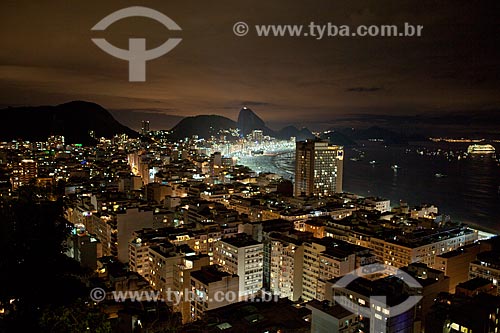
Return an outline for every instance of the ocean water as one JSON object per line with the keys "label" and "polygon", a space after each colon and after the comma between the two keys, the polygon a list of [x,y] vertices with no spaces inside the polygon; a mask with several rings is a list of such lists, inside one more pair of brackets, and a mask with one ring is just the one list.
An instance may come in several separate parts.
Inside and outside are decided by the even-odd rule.
{"label": "ocean water", "polygon": [[[403,147],[385,146],[381,143],[364,142],[355,148],[346,148],[344,164],[344,191],[350,192],[365,196],[380,196],[390,199],[393,206],[398,205],[400,200],[408,202],[411,206],[427,203],[438,205],[441,213],[449,215],[453,220],[467,223],[493,231],[500,232],[500,166],[497,158],[487,155],[457,159],[466,151],[468,144],[456,143],[419,143]],[[293,176],[293,152],[272,156],[258,156],[243,158],[240,162],[259,172],[275,172],[290,180]],[[500,145],[494,144],[495,148],[500,152]],[[393,170],[392,165],[398,165],[399,169]],[[446,175],[436,178],[436,174]]]}

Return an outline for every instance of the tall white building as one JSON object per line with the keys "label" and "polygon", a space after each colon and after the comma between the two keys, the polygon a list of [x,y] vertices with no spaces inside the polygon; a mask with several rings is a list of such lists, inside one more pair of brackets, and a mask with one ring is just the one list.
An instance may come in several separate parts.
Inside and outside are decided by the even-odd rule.
{"label": "tall white building", "polygon": [[303,195],[308,196],[312,195],[317,196],[328,196],[333,194],[342,192],[343,162],[343,156],[344,154],[343,147],[339,146],[331,145],[327,142],[314,140],[309,140],[296,143],[296,159],[294,196],[301,196]]}
{"label": "tall white building", "polygon": [[264,137],[263,132],[262,130],[253,130],[251,134],[252,140],[256,142],[262,142]]}
{"label": "tall white building", "polygon": [[149,266],[150,270],[148,278],[151,285],[155,290],[159,291],[166,300],[170,291],[175,289],[176,281],[178,278],[177,267],[182,264],[182,261],[186,254],[169,242],[165,242],[158,246],[154,246],[150,247],[148,256],[150,262]]}
{"label": "tall white building", "polygon": [[321,301],[324,300],[326,291],[325,286],[327,281],[333,278],[348,274],[356,268],[356,249],[350,248],[347,243],[329,238],[323,238],[304,242],[303,284],[303,299],[308,300],[316,299]]}
{"label": "tall white building", "polygon": [[191,320],[202,319],[205,312],[225,306],[238,301],[238,295],[239,279],[237,275],[228,273],[220,269],[220,266],[214,265],[202,267],[198,270],[191,272],[191,290],[194,296],[190,305]]}
{"label": "tall white building", "polygon": [[223,270],[229,273],[238,275],[239,279],[239,294],[241,299],[255,294],[262,289],[263,283],[263,244],[256,241],[246,235],[241,234],[236,237],[226,238],[217,242],[214,253],[214,262],[222,267]]}
{"label": "tall white building", "polygon": [[270,240],[270,289],[273,294],[288,298],[293,301],[297,301],[302,295],[303,258],[304,254],[304,248],[302,241],[277,233],[272,233]]}

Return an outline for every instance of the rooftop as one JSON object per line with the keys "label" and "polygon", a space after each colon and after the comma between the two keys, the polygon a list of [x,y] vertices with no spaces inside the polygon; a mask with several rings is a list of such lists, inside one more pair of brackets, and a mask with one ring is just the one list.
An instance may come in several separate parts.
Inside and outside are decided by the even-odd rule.
{"label": "rooftop", "polygon": [[237,277],[237,275],[232,275],[226,272],[219,270],[219,265],[212,265],[208,266],[203,266],[200,270],[191,272],[191,277],[201,282],[206,285],[216,282],[221,281],[225,277],[233,276],[231,277]]}
{"label": "rooftop", "polygon": [[342,306],[338,304],[334,305],[333,306],[328,303],[330,302],[321,302],[317,300],[313,300],[306,304],[307,308],[312,310],[312,308],[319,310],[337,319],[342,320],[342,319],[347,317],[353,315],[353,313]]}
{"label": "rooftop", "polygon": [[458,284],[457,287],[458,288],[464,289],[468,290],[473,291],[479,288],[492,284],[492,281],[489,280],[484,278],[478,277],[472,279]]}
{"label": "rooftop", "polygon": [[228,244],[239,248],[253,246],[261,244],[245,234],[239,234],[235,237],[225,238],[221,240],[223,242]]}
{"label": "rooftop", "polygon": [[273,232],[270,234],[270,238],[273,240],[279,240],[284,242],[293,244],[298,246],[302,245],[303,241],[299,239],[288,236],[282,233],[277,232]]}
{"label": "rooftop", "polygon": [[205,320],[196,322],[188,325],[183,328],[187,331],[194,332],[219,332],[223,331],[227,333],[254,332],[263,332],[267,331],[272,332],[310,332],[310,324],[303,319],[312,312],[304,307],[296,308],[290,300],[286,299],[278,299],[280,300],[269,302],[239,302],[213,310],[206,312]]}

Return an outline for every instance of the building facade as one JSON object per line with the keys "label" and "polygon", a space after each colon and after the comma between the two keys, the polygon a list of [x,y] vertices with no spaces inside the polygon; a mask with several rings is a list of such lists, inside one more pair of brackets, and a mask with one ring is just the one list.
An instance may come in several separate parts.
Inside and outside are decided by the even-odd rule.
{"label": "building facade", "polygon": [[210,266],[205,266],[198,270],[191,272],[191,289],[192,293],[191,308],[191,320],[201,319],[205,312],[225,306],[238,301],[239,295],[239,278],[237,275],[228,273],[222,270],[215,264]]}
{"label": "building facade", "polygon": [[222,267],[225,272],[238,275],[239,279],[239,294],[242,299],[246,297],[254,295],[262,289],[263,285],[263,244],[256,241],[246,235],[224,239],[217,243],[214,254],[214,262]]}
{"label": "building facade", "polygon": [[21,186],[29,185],[30,181],[37,177],[37,162],[33,160],[29,159],[25,159],[20,162],[12,164],[12,171],[11,180],[12,186],[14,190]]}
{"label": "building facade", "polygon": [[325,283],[330,279],[348,274],[356,268],[356,257],[354,252],[342,250],[340,245],[336,247],[334,243],[326,244],[325,239],[321,240],[304,242],[303,284],[303,298],[306,300],[316,299],[321,301],[324,300],[326,290]]}
{"label": "building facade", "polygon": [[302,285],[303,265],[304,247],[301,241],[277,233],[271,235],[270,244],[270,290],[273,294],[288,298],[293,301],[297,301],[302,295]]}
{"label": "building facade", "polygon": [[343,162],[343,147],[331,145],[327,142],[319,141],[305,141],[296,143],[296,166],[294,196],[328,196],[333,194],[342,192]]}

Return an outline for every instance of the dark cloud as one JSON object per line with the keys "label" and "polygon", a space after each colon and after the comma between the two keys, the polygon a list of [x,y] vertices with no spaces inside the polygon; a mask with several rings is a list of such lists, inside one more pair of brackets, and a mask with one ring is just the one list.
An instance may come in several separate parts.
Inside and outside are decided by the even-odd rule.
{"label": "dark cloud", "polygon": [[220,108],[222,109],[234,112],[238,111],[243,107],[256,108],[256,109],[260,108],[264,109],[270,107],[274,107],[278,106],[272,103],[261,101],[227,101],[225,106]]}
{"label": "dark cloud", "polygon": [[346,91],[351,92],[374,92],[382,90],[382,88],[380,87],[352,87],[354,88],[350,88],[346,89]]}
{"label": "dark cloud", "polygon": [[[374,0],[344,2],[325,0],[311,2],[284,0],[254,0],[203,2],[196,0],[174,1],[140,0],[133,3],[162,11],[183,28],[178,34],[183,40],[171,53],[147,63],[147,83],[128,83],[128,64],[105,53],[92,43],[91,38],[98,36],[121,48],[126,48],[130,37],[146,37],[149,49],[164,42],[172,33],[156,22],[142,18],[131,18],[118,21],[102,32],[91,32],[90,28],[107,15],[129,5],[119,0],[96,1],[78,1],[56,0],[40,2],[30,0],[0,1],[0,37],[2,41],[0,56],[0,105],[19,105],[58,104],[77,99],[93,101],[128,117],[130,112],[122,110],[143,110],[140,117],[157,112],[180,117],[198,114],[220,114],[235,120],[240,107],[244,105],[251,107],[270,123],[278,124],[285,119],[299,126],[360,112],[396,114],[472,109],[488,106],[492,109],[500,109],[500,33],[498,23],[499,1],[423,1],[401,2]],[[320,40],[312,38],[270,38],[258,37],[251,33],[244,37],[236,37],[231,30],[236,21],[244,21],[250,24],[290,24],[329,23],[350,25],[391,24],[402,25],[406,22],[423,25],[423,36],[416,38],[375,38],[326,37]]]}
{"label": "dark cloud", "polygon": [[177,110],[175,109],[143,109],[139,110],[126,110],[134,113],[149,114],[155,114],[166,115],[171,114],[177,112]]}
{"label": "dark cloud", "polygon": [[256,101],[246,101],[241,104],[248,107],[259,106],[268,106],[272,105],[272,103]]}
{"label": "dark cloud", "polygon": [[428,135],[444,135],[456,136],[463,135],[473,137],[483,138],[489,134],[497,136],[500,123],[500,109],[480,109],[453,111],[441,110],[441,113],[410,113],[406,115],[391,115],[357,114],[338,118],[333,122],[328,123],[324,128],[340,128],[351,127],[366,128],[374,126],[379,126],[393,130],[402,133],[416,133]]}

